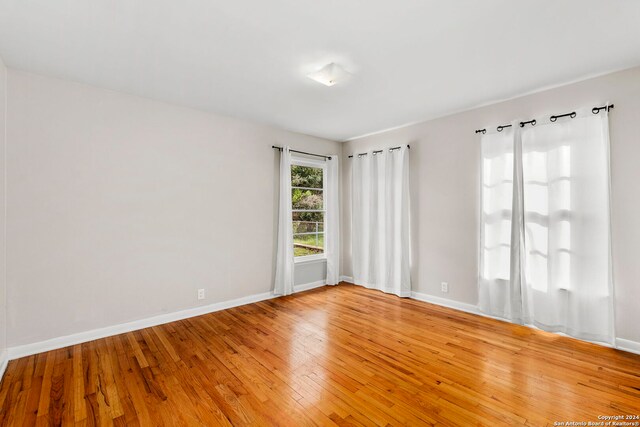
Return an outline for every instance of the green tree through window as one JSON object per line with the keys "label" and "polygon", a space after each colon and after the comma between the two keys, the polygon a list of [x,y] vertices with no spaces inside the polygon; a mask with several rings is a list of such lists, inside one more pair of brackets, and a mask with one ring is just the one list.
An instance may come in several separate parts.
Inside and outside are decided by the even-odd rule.
{"label": "green tree through window", "polygon": [[294,257],[320,254],[324,253],[324,219],[325,211],[323,194],[324,178],[323,168],[298,165],[292,165],[291,172],[293,221],[294,247]]}

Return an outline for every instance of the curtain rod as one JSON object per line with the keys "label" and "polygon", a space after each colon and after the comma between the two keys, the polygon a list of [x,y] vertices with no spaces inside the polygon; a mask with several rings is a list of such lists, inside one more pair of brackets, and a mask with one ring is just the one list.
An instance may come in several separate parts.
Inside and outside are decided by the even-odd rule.
{"label": "curtain rod", "polygon": [[[300,151],[291,149],[289,149],[289,151],[301,154],[318,157],[322,158],[326,160],[331,160],[331,156],[329,156]],[[276,146],[272,146],[273,149],[277,149],[281,152],[283,149],[283,147]]]}
{"label": "curtain rod", "polygon": [[[558,118],[566,117],[575,118],[577,114],[574,110],[573,112],[557,115],[553,115],[549,118],[551,122],[556,122]],[[602,109],[608,111],[614,108],[614,104],[591,108],[592,114],[598,114]],[[521,122],[519,124],[521,128],[528,124],[535,126],[537,122],[535,119],[532,120]],[[503,125],[497,126],[497,131],[500,132],[506,128],[513,126],[509,124],[507,125]],[[481,129],[475,130],[476,134],[480,133],[482,134],[486,134],[486,129]]]}
{"label": "curtain rod", "polygon": [[[389,148],[389,152],[390,151],[396,150],[402,148],[402,146],[399,146],[395,147]],[[381,153],[385,150],[377,150],[373,151],[373,154],[375,154]],[[359,156],[367,155],[369,153],[358,153],[360,154],[356,154]],[[353,155],[349,155],[348,158],[352,158],[354,157]],[[406,147],[410,149],[410,145],[406,145],[408,146]]]}

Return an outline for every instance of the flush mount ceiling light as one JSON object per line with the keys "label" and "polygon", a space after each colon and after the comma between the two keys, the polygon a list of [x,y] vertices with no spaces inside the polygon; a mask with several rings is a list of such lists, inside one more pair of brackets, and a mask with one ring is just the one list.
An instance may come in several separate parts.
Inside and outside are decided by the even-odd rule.
{"label": "flush mount ceiling light", "polygon": [[339,65],[334,63],[330,63],[318,71],[307,75],[311,79],[327,86],[332,86],[339,82],[344,80],[351,75]]}

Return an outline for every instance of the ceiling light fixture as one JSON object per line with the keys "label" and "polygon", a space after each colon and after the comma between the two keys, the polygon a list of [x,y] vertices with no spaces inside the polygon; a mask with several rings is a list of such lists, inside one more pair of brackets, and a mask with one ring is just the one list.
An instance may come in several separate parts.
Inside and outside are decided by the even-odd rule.
{"label": "ceiling light fixture", "polygon": [[334,63],[330,63],[318,71],[307,75],[311,79],[327,86],[332,86],[339,82],[344,80],[351,75],[339,65]]}

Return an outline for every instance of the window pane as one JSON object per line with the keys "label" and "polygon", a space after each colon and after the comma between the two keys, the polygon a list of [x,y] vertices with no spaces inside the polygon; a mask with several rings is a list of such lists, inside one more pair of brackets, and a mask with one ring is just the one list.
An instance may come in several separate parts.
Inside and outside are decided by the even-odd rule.
{"label": "window pane", "polygon": [[324,253],[324,233],[315,233],[313,234],[294,234],[293,238],[294,242],[294,256],[302,256],[320,254]]}
{"label": "window pane", "polygon": [[302,221],[307,222],[317,222],[324,223],[324,212],[292,212],[293,223]]}
{"label": "window pane", "polygon": [[323,210],[323,190],[311,190],[294,188],[292,191],[292,208],[294,209]]}
{"label": "window pane", "polygon": [[292,186],[296,187],[323,188],[323,172],[322,168],[309,167],[305,166],[292,165],[291,170],[291,182]]}
{"label": "window pane", "polygon": [[293,233],[296,234],[307,233],[324,232],[324,223],[321,221],[293,221]]}

